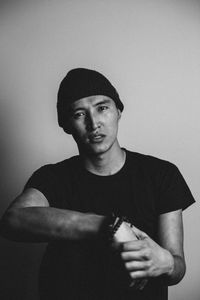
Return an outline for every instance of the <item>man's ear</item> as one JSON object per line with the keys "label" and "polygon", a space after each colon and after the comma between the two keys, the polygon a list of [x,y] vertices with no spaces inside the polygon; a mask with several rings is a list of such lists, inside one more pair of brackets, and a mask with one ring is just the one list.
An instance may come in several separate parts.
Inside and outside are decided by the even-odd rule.
{"label": "man's ear", "polygon": [[72,130],[70,122],[68,121],[63,128],[64,132],[68,134],[72,134]]}
{"label": "man's ear", "polygon": [[70,128],[63,128],[64,132],[68,134],[71,134],[71,130],[68,129]]}
{"label": "man's ear", "polygon": [[116,109],[118,110],[118,120],[122,119],[121,118],[121,114],[122,114],[120,109]]}

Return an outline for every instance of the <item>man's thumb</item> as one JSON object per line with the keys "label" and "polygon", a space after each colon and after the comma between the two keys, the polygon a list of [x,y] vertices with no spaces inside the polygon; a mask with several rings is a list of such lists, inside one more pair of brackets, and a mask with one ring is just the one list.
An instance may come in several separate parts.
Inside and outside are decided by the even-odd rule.
{"label": "man's thumb", "polygon": [[142,240],[143,239],[147,238],[149,236],[147,234],[136,227],[134,226],[131,227],[131,228],[134,232],[138,239]]}

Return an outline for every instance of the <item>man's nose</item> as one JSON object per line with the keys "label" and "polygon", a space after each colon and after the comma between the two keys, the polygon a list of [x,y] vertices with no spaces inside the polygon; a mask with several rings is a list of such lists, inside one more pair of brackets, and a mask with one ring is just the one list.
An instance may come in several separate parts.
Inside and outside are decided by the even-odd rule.
{"label": "man's nose", "polygon": [[93,112],[89,112],[87,115],[86,121],[86,125],[88,130],[94,131],[98,128],[99,128],[100,125],[98,116],[94,113]]}

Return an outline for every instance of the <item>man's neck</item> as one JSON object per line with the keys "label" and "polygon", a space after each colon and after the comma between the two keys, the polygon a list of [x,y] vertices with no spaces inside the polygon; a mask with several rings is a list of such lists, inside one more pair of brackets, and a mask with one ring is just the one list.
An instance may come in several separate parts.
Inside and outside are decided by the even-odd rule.
{"label": "man's neck", "polygon": [[97,175],[105,176],[112,175],[118,172],[123,166],[125,162],[126,158],[126,154],[124,150],[120,148],[119,144],[116,146],[104,153],[96,155],[81,155],[83,162],[85,167],[88,171]]}

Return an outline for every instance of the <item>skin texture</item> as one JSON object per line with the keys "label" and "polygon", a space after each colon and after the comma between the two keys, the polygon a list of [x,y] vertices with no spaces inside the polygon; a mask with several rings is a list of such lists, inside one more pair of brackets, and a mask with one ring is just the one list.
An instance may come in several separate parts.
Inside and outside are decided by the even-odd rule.
{"label": "skin texture", "polygon": [[125,267],[129,273],[132,279],[141,278],[149,278],[164,275],[168,285],[177,283],[185,275],[185,263],[183,249],[183,235],[182,214],[181,209],[173,212],[161,215],[159,219],[159,239],[160,243],[159,245],[155,242],[145,233],[135,227],[133,229],[139,240],[124,243],[121,254],[122,260],[124,261]]}
{"label": "skin texture", "polygon": [[83,98],[77,101],[72,104],[71,109],[70,124],[71,132],[78,145],[80,153],[84,152],[85,155],[97,155],[102,154],[110,150],[112,146],[116,143],[116,139],[118,128],[118,122],[121,115],[120,111],[116,107],[114,102],[111,98],[104,96],[92,96],[90,97]]}
{"label": "skin texture", "polygon": [[49,206],[49,203],[45,196],[39,191],[33,188],[27,189],[13,201],[3,216],[0,223],[0,233],[5,237],[14,241],[27,242],[46,242],[64,240],[78,240],[96,238],[104,223],[106,218],[104,216],[100,216],[93,214],[79,213],[81,212],[54,208]]}
{"label": "skin texture", "polygon": [[81,156],[85,165],[86,169],[96,174],[103,175],[110,175],[117,172],[123,165],[125,160],[125,153],[120,147],[117,138],[118,128],[118,124],[121,117],[121,113],[112,99],[106,96],[99,95],[97,96],[92,96],[80,99],[72,104],[71,111],[71,116],[69,120],[69,130],[77,144]]}
{"label": "skin texture", "polygon": [[[75,240],[88,239],[93,240],[98,239],[106,222],[106,217],[93,214],[87,214],[69,210],[65,210],[54,208],[49,206],[49,202],[41,192],[35,189],[27,189],[13,201],[3,216],[0,223],[0,233],[5,237],[14,240],[26,242],[34,241],[41,242],[46,242],[58,240]],[[120,170],[125,161],[125,153],[120,147],[117,138],[118,124],[122,113],[117,108],[113,100],[105,96],[98,95],[81,99],[75,102],[71,108],[71,113],[68,123],[68,133],[71,133],[77,143],[81,158],[86,169],[93,173],[104,176],[113,174]],[[183,251],[183,236],[182,211],[176,211],[160,215],[158,225],[159,245],[152,240],[147,234],[134,227],[134,232],[140,239],[136,240],[120,243],[121,254],[121,258],[127,271],[130,275],[132,279],[147,279],[151,277],[164,276],[167,284],[175,284],[181,280],[185,272],[185,263]]]}

